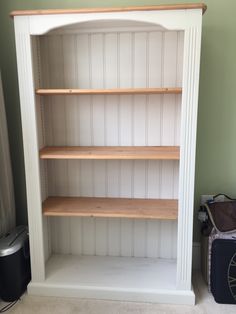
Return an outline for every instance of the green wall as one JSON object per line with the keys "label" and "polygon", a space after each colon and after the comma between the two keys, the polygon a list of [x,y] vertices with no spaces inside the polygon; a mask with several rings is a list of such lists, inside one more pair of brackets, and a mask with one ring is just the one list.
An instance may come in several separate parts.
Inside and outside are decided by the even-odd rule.
{"label": "green wall", "polygon": [[[220,192],[224,192],[236,197],[236,139],[236,64],[235,60],[236,52],[236,21],[235,17],[236,1],[232,0],[223,1],[215,0],[205,0],[208,7],[203,19],[203,34],[201,68],[198,126],[196,170],[195,205],[197,211],[201,194],[212,194]],[[28,0],[6,0],[0,2],[0,67],[2,71],[3,84],[5,95],[13,169],[17,215],[17,223],[23,223],[27,222],[25,182],[20,113],[15,52],[13,21],[9,16],[9,11],[24,9],[68,8],[141,5],[150,5],[172,3],[191,3],[200,1],[155,0],[149,1],[141,0],[137,1],[125,0],[82,1],[78,0],[62,1],[58,0],[50,1],[42,0],[38,1]],[[195,241],[199,240],[199,226],[195,218]]]}

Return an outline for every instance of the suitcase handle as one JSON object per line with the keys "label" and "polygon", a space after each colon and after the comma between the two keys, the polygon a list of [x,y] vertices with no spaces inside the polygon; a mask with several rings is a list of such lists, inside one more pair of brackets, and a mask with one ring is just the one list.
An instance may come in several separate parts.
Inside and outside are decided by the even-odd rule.
{"label": "suitcase handle", "polygon": [[232,198],[225,194],[221,193],[218,194],[214,196],[213,195],[213,199],[214,201],[217,197],[222,196],[223,196],[229,200],[234,201],[236,201],[236,199]]}

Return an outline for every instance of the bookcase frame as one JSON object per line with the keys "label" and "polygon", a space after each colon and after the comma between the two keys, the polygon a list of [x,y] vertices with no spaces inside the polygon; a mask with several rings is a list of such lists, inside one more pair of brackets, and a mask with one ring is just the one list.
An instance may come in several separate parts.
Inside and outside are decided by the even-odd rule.
{"label": "bookcase frame", "polygon": [[[31,258],[32,280],[28,287],[29,293],[42,295],[71,296],[140,301],[149,301],[156,302],[194,304],[195,298],[191,283],[192,261],[193,209],[194,193],[195,159],[197,115],[200,58],[200,52],[202,21],[202,13],[207,8],[202,4],[197,5],[186,5],[146,7],[108,9],[47,11],[18,11],[11,13],[14,18],[17,58],[24,150],[27,192],[29,226]],[[47,279],[48,275],[46,271],[44,243],[44,218],[42,214],[41,180],[37,123],[37,105],[36,94],[46,94],[54,92],[41,89],[37,84],[34,77],[34,61],[32,55],[32,37],[45,34],[59,27],[85,22],[108,21],[130,21],[157,25],[169,30],[179,30],[184,31],[183,77],[181,89],[169,90],[167,85],[164,90],[153,90],[149,93],[161,92],[182,93],[181,116],[181,128],[179,172],[178,225],[177,250],[177,272],[174,287],[153,289],[153,285],[147,286],[140,290],[133,288],[121,287],[105,288],[101,286],[94,288],[77,285],[64,284]],[[166,276],[160,276],[160,281],[164,280],[168,282],[173,274],[168,275],[169,263],[162,262],[161,271],[166,272]],[[79,90],[55,90],[54,94],[79,93]],[[149,91],[136,89],[127,91],[121,89],[120,93],[144,93]],[[97,90],[93,93],[119,93],[118,91]],[[97,260],[97,264],[106,265],[106,260]],[[52,266],[48,265],[52,273],[54,266],[61,263],[57,262]],[[91,256],[87,265],[91,262],[94,268]],[[133,258],[134,264],[139,262]],[[83,93],[94,92],[88,90]],[[89,268],[84,269],[89,272]]]}

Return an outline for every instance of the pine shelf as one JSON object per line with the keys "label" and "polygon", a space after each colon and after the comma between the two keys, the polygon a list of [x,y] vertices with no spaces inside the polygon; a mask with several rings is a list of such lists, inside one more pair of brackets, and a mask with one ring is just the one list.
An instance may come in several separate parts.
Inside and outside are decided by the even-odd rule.
{"label": "pine shelf", "polygon": [[130,218],[149,219],[176,220],[178,213],[178,201],[169,199],[139,199],[121,198],[87,197],[48,197],[43,203],[43,214],[47,216],[92,217]]}
{"label": "pine shelf", "polygon": [[180,156],[180,148],[177,146],[67,146],[61,147],[49,146],[41,149],[39,154],[41,159],[98,159],[115,160],[119,159],[126,160],[179,160]]}
{"label": "pine shelf", "polygon": [[103,89],[37,89],[36,92],[37,95],[47,96],[52,95],[119,95],[140,94],[181,94],[182,92],[182,88],[178,87],[169,87],[165,88],[125,88]]}

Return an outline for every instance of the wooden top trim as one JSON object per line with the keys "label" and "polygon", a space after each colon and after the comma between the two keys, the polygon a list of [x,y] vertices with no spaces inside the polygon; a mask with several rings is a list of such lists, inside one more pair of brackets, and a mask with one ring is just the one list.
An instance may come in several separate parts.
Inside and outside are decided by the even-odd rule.
{"label": "wooden top trim", "polygon": [[136,11],[140,11],[163,10],[174,10],[197,9],[202,9],[202,13],[206,12],[207,6],[203,3],[196,3],[192,4],[182,4],[168,5],[146,6],[121,7],[109,8],[92,8],[70,9],[57,9],[35,10],[26,10],[12,11],[10,14],[11,17],[17,16],[32,15],[43,15],[66,14],[72,14],[95,13],[102,13],[117,12]]}

